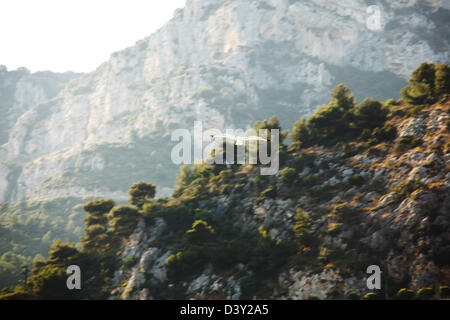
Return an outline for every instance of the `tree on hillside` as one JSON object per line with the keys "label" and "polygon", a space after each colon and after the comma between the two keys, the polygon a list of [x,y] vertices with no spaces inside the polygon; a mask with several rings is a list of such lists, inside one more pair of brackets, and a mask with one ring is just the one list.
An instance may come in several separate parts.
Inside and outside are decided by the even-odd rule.
{"label": "tree on hillside", "polygon": [[408,103],[414,105],[432,104],[441,99],[444,98],[450,94],[450,68],[448,65],[435,63],[422,63],[413,73],[409,82],[409,86],[401,90],[401,97]]}
{"label": "tree on hillside", "polygon": [[148,201],[154,198],[156,191],[156,186],[150,183],[146,183],[141,181],[134,184],[130,187],[129,192],[130,196],[129,203],[136,206],[141,209],[144,204]]}
{"label": "tree on hillside", "polygon": [[103,252],[109,241],[107,233],[108,227],[108,222],[107,215],[115,205],[115,202],[111,199],[104,199],[100,200],[96,200],[86,203],[82,208],[89,214],[84,218],[85,224],[85,236],[81,239],[83,250],[101,253]]}
{"label": "tree on hillside", "polygon": [[355,110],[355,118],[354,116],[355,128],[356,130],[361,131],[365,129],[369,129],[371,130],[377,127],[383,126],[387,118],[388,110],[384,108],[381,102],[374,100],[370,98],[366,98],[361,104],[359,104]]}

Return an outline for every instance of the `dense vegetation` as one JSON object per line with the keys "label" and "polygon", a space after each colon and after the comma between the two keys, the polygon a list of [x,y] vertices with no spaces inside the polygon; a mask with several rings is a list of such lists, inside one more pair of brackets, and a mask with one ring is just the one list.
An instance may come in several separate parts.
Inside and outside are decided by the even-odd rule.
{"label": "dense vegetation", "polygon": [[[23,265],[31,268],[34,260],[39,259],[43,259],[47,256],[52,243],[58,239],[68,239],[74,242],[78,242],[83,233],[83,219],[84,213],[81,205],[77,205],[81,201],[85,201],[88,199],[66,198],[61,198],[56,200],[46,201],[25,201],[10,205],[6,204],[0,205],[0,288],[11,286],[23,281]],[[67,211],[59,211],[62,206],[69,208]]]}
{"label": "dense vegetation", "polygon": [[[282,184],[277,183],[278,176],[256,176],[249,181],[242,180],[243,170],[253,171],[252,167],[235,164],[213,165],[207,163],[181,167],[173,198],[155,199],[155,185],[139,182],[130,187],[129,205],[118,205],[111,199],[93,200],[82,207],[87,214],[84,219],[85,227],[80,247],[69,241],[65,242],[57,241],[51,246],[48,260],[35,259],[31,276],[20,286],[4,289],[2,299],[31,298],[35,299],[56,298],[106,298],[111,293],[113,272],[122,266],[133,266],[138,262],[133,259],[122,261],[118,256],[121,246],[140,223],[151,229],[161,219],[168,225],[163,233],[153,241],[151,245],[168,249],[173,252],[166,261],[168,279],[164,284],[146,283],[156,299],[187,298],[183,294],[183,282],[194,278],[209,264],[216,273],[226,272],[239,265],[245,265],[249,272],[242,273],[241,298],[269,297],[276,272],[289,266],[318,271],[345,264],[349,270],[359,270],[377,259],[381,253],[349,239],[349,250],[343,251],[332,250],[320,244],[324,237],[336,234],[346,227],[359,224],[363,213],[354,203],[339,203],[330,208],[317,208],[313,211],[298,208],[293,219],[293,226],[282,239],[275,240],[264,225],[243,231],[236,223],[237,217],[251,212],[252,208],[228,202],[229,211],[225,214],[218,214],[212,197],[237,193],[252,196],[257,203],[272,198],[288,199],[306,195],[318,204],[327,202],[339,189],[359,188],[365,183],[364,177],[355,175],[349,177],[345,185],[326,186],[315,175],[298,176],[306,167],[329,172],[334,169],[315,163],[316,157],[308,150],[329,148],[350,156],[363,151],[375,153],[390,150],[401,153],[419,145],[414,136],[395,140],[398,135],[395,124],[437,102],[447,101],[450,90],[450,68],[445,65],[424,63],[413,74],[409,86],[402,91],[402,100],[381,102],[368,98],[358,104],[347,86],[339,85],[333,90],[329,104],[320,108],[311,117],[297,121],[291,133],[292,146],[286,146],[287,132],[281,135],[280,154],[281,166],[280,177]],[[402,299],[427,299],[435,295],[433,288],[422,288],[416,294],[407,288],[395,287],[387,294]],[[81,291],[66,289],[66,267],[72,264],[79,265],[84,273]],[[413,181],[397,186],[395,201],[400,201],[424,186],[419,182]],[[274,117],[269,120],[256,123],[255,130],[281,128],[279,121]],[[326,226],[319,231],[314,229],[312,220],[321,216]],[[436,254],[436,264],[446,264],[445,253]],[[364,299],[380,299],[377,294],[368,292]],[[448,287],[441,286],[440,297],[448,296]],[[350,299],[359,299],[358,294],[349,294]],[[386,188],[372,184],[371,188]],[[226,152],[224,148],[215,152]]]}

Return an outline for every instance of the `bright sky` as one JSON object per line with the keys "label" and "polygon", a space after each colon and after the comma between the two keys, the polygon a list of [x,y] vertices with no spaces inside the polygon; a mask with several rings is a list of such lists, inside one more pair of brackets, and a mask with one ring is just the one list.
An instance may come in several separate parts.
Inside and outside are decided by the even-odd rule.
{"label": "bright sky", "polygon": [[47,70],[58,72],[70,71],[83,72],[91,71],[107,60],[112,53],[133,45],[137,41],[151,34],[167,22],[172,16],[176,8],[184,7],[185,0],[0,0],[0,65],[6,65],[9,71],[21,67],[26,67],[33,72]]}

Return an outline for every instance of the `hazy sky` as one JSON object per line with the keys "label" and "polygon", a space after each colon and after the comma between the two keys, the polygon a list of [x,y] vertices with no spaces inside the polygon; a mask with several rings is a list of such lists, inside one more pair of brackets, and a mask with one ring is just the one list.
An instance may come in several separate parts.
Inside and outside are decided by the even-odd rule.
{"label": "hazy sky", "polygon": [[186,0],[0,0],[0,65],[6,65],[10,71],[22,66],[34,71],[50,70],[60,72],[69,71],[85,72],[93,70],[109,58],[111,53],[132,45],[137,41],[153,33],[171,18],[175,9],[184,6]]}

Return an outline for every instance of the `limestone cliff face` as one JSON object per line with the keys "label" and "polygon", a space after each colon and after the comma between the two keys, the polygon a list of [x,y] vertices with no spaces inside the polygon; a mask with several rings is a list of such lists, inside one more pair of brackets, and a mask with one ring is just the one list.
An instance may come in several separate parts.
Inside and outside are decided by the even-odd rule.
{"label": "limestone cliff face", "polygon": [[[394,151],[381,144],[373,149],[346,152],[342,150],[315,147],[303,150],[312,160],[295,174],[291,184],[281,175],[275,177],[263,187],[274,186],[277,195],[262,199],[254,178],[260,178],[258,169],[249,165],[238,168],[228,174],[220,174],[226,181],[215,179],[208,187],[202,200],[198,202],[201,209],[210,210],[216,217],[222,217],[216,228],[224,226],[238,240],[240,233],[251,232],[258,235],[258,227],[264,226],[267,236],[278,243],[296,241],[292,231],[296,221],[296,212],[308,212],[311,219],[311,238],[301,241],[306,247],[295,255],[302,260],[285,264],[280,269],[262,277],[256,271],[271,264],[269,250],[260,261],[237,263],[235,256],[229,255],[224,267],[217,268],[217,256],[211,248],[217,248],[204,241],[200,250],[207,252],[209,262],[196,269],[194,274],[180,280],[169,276],[168,257],[181,251],[185,253],[193,249],[185,244],[182,250],[169,240],[174,230],[161,214],[151,224],[142,220],[120,250],[120,259],[132,263],[122,263],[113,276],[111,299],[156,299],[167,298],[164,293],[174,294],[176,287],[178,296],[187,299],[311,299],[347,299],[352,292],[361,297],[368,292],[366,267],[377,264],[383,271],[383,292],[393,298],[400,288],[408,288],[416,291],[423,287],[438,288],[449,283],[448,253],[450,249],[448,229],[450,221],[450,174],[446,168],[450,160],[448,137],[448,128],[450,100],[444,104],[430,108],[415,116],[393,120],[399,135],[392,145],[398,145],[402,138],[414,136],[421,139],[419,146],[403,151]],[[233,254],[238,255],[248,244],[239,239],[239,248]],[[304,178],[316,181],[311,185],[301,185]],[[220,253],[226,254],[228,246],[218,246]],[[189,265],[195,263],[197,258],[186,258]],[[225,184],[230,186],[229,191],[219,191]],[[361,180],[357,185],[352,184],[356,176]],[[188,274],[187,267],[177,271]],[[253,291],[252,286],[266,288]],[[256,282],[247,282],[256,275]],[[232,223],[225,223],[227,216]],[[310,256],[315,249],[317,256]]]}
{"label": "limestone cliff face", "polygon": [[297,118],[311,114],[319,105],[327,102],[330,88],[341,82],[348,84],[359,97],[372,96],[381,99],[396,96],[412,71],[423,61],[448,62],[448,26],[449,10],[438,1],[377,1],[381,14],[381,30],[373,31],[367,28],[367,1],[278,0],[252,1],[188,0],[185,8],[176,11],[172,20],[151,36],[138,42],[134,46],[113,54],[110,59],[93,72],[74,79],[55,95],[24,80],[18,82],[15,96],[8,110],[14,110],[15,114],[9,116],[8,139],[2,139],[0,166],[0,202],[13,202],[26,199],[40,200],[64,196],[110,196],[125,200],[127,187],[136,180],[147,180],[166,188],[171,187],[176,169],[170,160],[170,130],[177,127],[192,129],[194,120],[203,120],[205,128],[245,128],[251,126],[253,122],[276,114],[288,129]]}
{"label": "limestone cliff face", "polygon": [[[8,71],[5,67],[0,65],[0,110],[1,114],[0,125],[0,146],[8,141],[10,132],[22,115],[37,105],[55,97],[71,79],[77,78],[78,74],[70,72],[59,74],[48,72],[44,72],[30,73],[30,71],[24,68],[20,68],[14,71]],[[8,154],[3,147],[0,150],[0,170],[3,174],[0,174],[0,199],[8,199],[9,195],[9,185],[7,176],[10,171],[7,160]]]}

